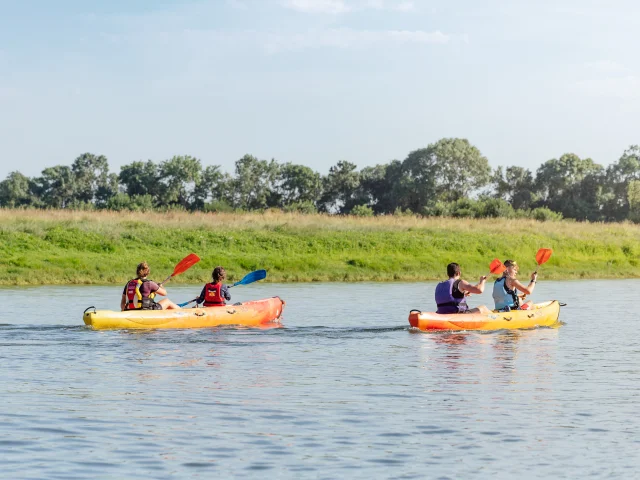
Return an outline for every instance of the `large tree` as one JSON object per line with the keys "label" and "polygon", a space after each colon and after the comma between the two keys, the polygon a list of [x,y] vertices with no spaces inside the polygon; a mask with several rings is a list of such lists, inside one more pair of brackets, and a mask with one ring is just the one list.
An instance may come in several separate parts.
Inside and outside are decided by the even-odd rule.
{"label": "large tree", "polygon": [[159,167],[160,190],[158,201],[159,205],[179,205],[185,208],[189,209],[194,201],[194,194],[196,189],[196,185],[200,182],[202,174],[202,165],[199,159],[189,156],[175,156],[170,159],[162,162]]}
{"label": "large tree", "polygon": [[319,204],[319,210],[325,212],[337,212],[342,214],[349,213],[354,206],[357,205],[356,197],[360,183],[360,175],[355,164],[345,161],[339,161],[336,165],[331,167],[327,176],[323,177],[323,192]]}
{"label": "large tree", "polygon": [[495,197],[505,200],[510,203],[514,209],[527,209],[531,207],[536,198],[535,192],[536,185],[531,171],[522,167],[514,166],[508,166],[505,171],[501,166],[495,170],[492,180],[494,187]]}
{"label": "large tree", "polygon": [[558,159],[551,159],[540,166],[536,173],[536,186],[541,198],[542,205],[554,211],[562,213],[564,217],[582,220],[599,220],[601,216],[601,207],[603,191],[602,186],[604,182],[604,168],[589,158],[583,159],[574,154],[564,154]]}
{"label": "large tree", "polygon": [[118,178],[120,185],[124,186],[124,190],[130,197],[150,195],[156,200],[159,193],[159,174],[158,167],[153,161],[149,160],[147,162],[135,161],[130,164],[122,166]]}
{"label": "large tree", "polygon": [[604,209],[607,219],[620,221],[626,219],[630,211],[630,206],[628,196],[629,184],[634,181],[640,180],[640,146],[634,145],[628,148],[616,163],[612,164],[607,168],[606,175],[606,183],[609,188],[609,197],[605,203]]}
{"label": "large tree", "polygon": [[75,159],[71,167],[74,179],[74,200],[84,203],[106,203],[106,200],[117,191],[117,183],[114,185],[114,177],[109,175],[109,168],[107,158],[102,155],[96,155],[89,153],[84,153]]}
{"label": "large tree", "polygon": [[17,171],[13,171],[8,175],[6,179],[0,182],[0,206],[13,208],[32,204],[33,198],[31,190],[31,182],[29,178]]}
{"label": "large tree", "polygon": [[233,182],[233,206],[239,208],[247,210],[262,209],[273,206],[277,203],[274,199],[275,185],[279,170],[279,166],[273,158],[271,161],[262,160],[247,154],[235,162],[235,178]]}
{"label": "large tree", "polygon": [[411,152],[403,162],[403,170],[408,176],[408,199],[407,204],[412,211],[419,212],[425,207],[439,201],[453,201],[467,197],[474,191],[484,186],[489,182],[491,171],[488,161],[475,146],[471,145],[468,140],[456,138],[445,138],[424,148]]}
{"label": "large tree", "polygon": [[74,174],[69,166],[58,165],[53,167],[45,168],[42,172],[41,176],[34,179],[34,190],[44,207],[54,208],[65,208],[75,200],[75,195]]}
{"label": "large tree", "polygon": [[286,163],[280,167],[277,179],[277,193],[279,206],[283,207],[297,203],[308,202],[315,204],[320,198],[322,190],[322,182],[320,174],[314,171],[309,167],[290,163]]}

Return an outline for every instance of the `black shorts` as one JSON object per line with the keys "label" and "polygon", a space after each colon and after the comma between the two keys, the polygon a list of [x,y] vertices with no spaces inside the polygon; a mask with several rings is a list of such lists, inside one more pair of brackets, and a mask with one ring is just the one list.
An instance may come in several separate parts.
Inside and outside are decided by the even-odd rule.
{"label": "black shorts", "polygon": [[161,310],[163,309],[161,305],[155,302],[150,305],[146,306],[146,307],[144,306],[140,309],[144,310]]}

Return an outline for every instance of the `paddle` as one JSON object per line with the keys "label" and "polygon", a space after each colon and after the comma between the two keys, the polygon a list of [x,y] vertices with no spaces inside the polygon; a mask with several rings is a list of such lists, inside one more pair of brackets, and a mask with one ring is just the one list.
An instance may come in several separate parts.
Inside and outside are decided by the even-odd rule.
{"label": "paddle", "polygon": [[[539,267],[548,261],[551,256],[553,252],[552,249],[540,248],[542,249],[539,249],[536,255],[536,261]],[[538,274],[538,268],[534,273]]]}
{"label": "paddle", "polygon": [[[494,274],[498,275],[503,273],[506,269],[506,267],[500,260],[496,258],[490,264],[490,274]],[[485,277],[488,276],[487,274]]]}
{"label": "paddle", "polygon": [[[231,285],[228,285],[229,289],[231,287],[242,285],[246,285],[266,278],[266,270],[256,270],[258,271],[253,271],[244,276],[240,281],[236,282]],[[197,297],[191,300],[183,303],[178,304],[178,306],[183,307],[197,300]]]}
{"label": "paddle", "polygon": [[[536,255],[536,260],[538,267],[534,273],[537,274],[542,264],[546,263],[549,259],[553,253],[552,249],[540,248]],[[526,299],[527,295],[525,294],[520,297],[523,301]]]}
{"label": "paddle", "polygon": [[165,283],[169,281],[173,277],[178,275],[184,272],[194,265],[200,261],[200,258],[196,254],[192,253],[188,255],[175,266],[173,273],[169,276],[162,282],[158,285],[162,286]]}

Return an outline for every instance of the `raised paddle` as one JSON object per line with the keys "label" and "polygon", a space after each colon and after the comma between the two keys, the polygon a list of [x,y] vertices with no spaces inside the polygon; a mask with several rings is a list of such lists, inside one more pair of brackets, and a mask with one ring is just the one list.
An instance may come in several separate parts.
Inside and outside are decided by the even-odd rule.
{"label": "raised paddle", "polygon": [[[539,249],[536,255],[536,261],[539,267],[548,261],[551,256],[553,252],[552,249],[542,248],[540,249]],[[534,273],[538,274],[538,268]]]}
{"label": "raised paddle", "polygon": [[494,274],[498,275],[503,273],[506,269],[506,267],[500,260],[496,258],[490,264],[490,274]]}
{"label": "raised paddle", "polygon": [[162,285],[167,282],[173,277],[178,275],[184,272],[194,265],[200,261],[200,259],[195,253],[191,253],[179,262],[175,267],[173,273],[169,276],[162,282],[158,285]]}
{"label": "raised paddle", "polygon": [[[241,280],[230,285],[227,287],[232,287],[242,285],[246,285],[266,278],[266,270],[256,270],[258,271],[253,271],[244,276]],[[178,304],[179,307],[183,307],[197,300],[197,297],[191,300],[183,303]]]}

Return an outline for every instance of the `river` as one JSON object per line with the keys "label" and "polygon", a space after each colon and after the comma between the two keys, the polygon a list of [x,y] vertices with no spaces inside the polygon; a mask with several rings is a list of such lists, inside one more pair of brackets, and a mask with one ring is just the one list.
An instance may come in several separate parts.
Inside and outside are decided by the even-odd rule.
{"label": "river", "polygon": [[[289,284],[256,284],[233,288],[233,302],[279,295],[287,302],[280,328],[258,329],[233,328],[169,331],[93,331],[82,324],[82,311],[89,306],[117,309],[122,287],[49,287],[0,289],[0,465],[3,479],[269,478],[633,478],[640,469],[640,343],[636,337],[640,280],[547,282],[540,278],[533,300],[557,299],[568,304],[561,311],[562,327],[485,333],[429,333],[409,331],[407,318],[410,308],[430,310],[435,283]],[[170,298],[179,303],[195,296],[201,287],[169,286]],[[481,297],[490,304],[490,292]]]}

